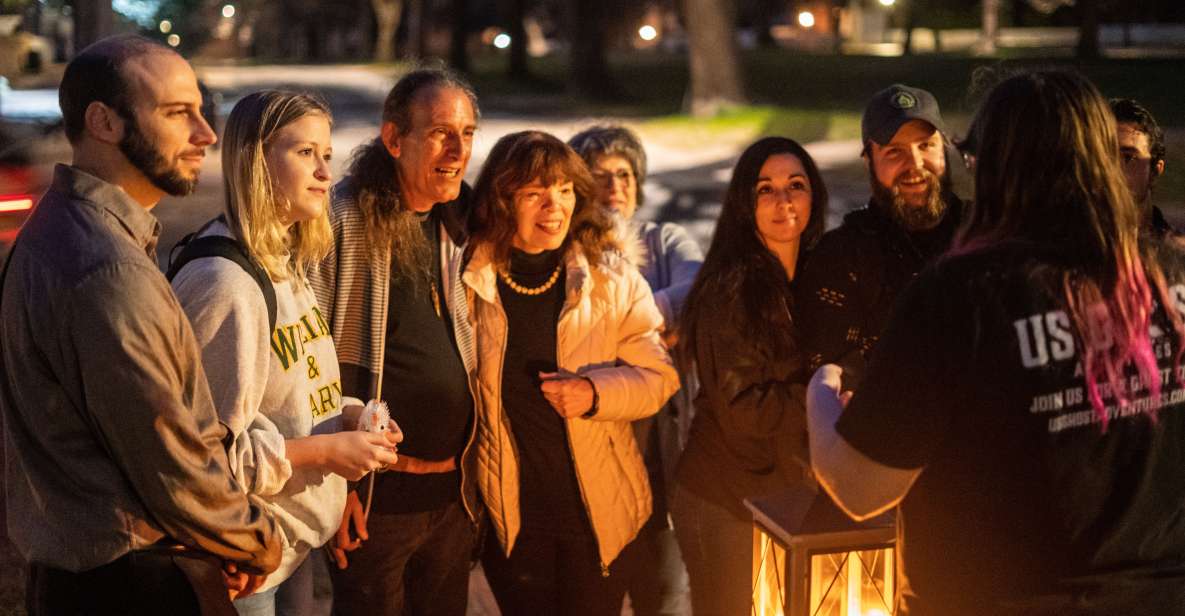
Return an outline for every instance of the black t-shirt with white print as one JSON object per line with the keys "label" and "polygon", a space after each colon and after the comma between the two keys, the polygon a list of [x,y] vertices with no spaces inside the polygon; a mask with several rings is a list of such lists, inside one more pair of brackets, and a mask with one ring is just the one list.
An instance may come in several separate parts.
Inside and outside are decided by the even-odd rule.
{"label": "black t-shirt with white print", "polygon": [[[1130,369],[1124,380],[1137,388],[1128,407],[1118,408],[1108,389],[1105,402],[1111,418],[1105,429],[1090,404],[1081,370],[1079,344],[1061,298],[1064,267],[1059,264],[1059,250],[1018,243],[949,258],[926,270],[900,298],[864,379],[836,428],[846,441],[873,460],[892,467],[923,470],[902,504],[900,554],[909,582],[902,614],[1185,614],[1185,384],[1173,371],[1177,342],[1163,310],[1153,315],[1153,348],[1163,377],[1162,407],[1154,418],[1145,413],[1151,394]],[[1162,247],[1162,262],[1177,312],[1185,311],[1185,278],[1179,275],[1182,253]]]}

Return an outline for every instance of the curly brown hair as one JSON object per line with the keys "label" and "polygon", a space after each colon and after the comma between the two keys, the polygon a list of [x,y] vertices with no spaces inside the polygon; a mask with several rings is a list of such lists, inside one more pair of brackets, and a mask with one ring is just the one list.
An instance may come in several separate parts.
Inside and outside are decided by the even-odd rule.
{"label": "curly brown hair", "polygon": [[513,238],[517,228],[513,200],[515,191],[537,180],[547,186],[564,180],[573,182],[576,198],[569,233],[564,245],[565,250],[570,242],[576,242],[591,264],[601,263],[606,252],[622,250],[621,239],[615,234],[613,221],[602,208],[596,206],[597,187],[583,159],[571,148],[553,135],[539,131],[522,131],[504,136],[494,145],[481,171],[474,190],[475,206],[472,241],[475,246],[486,244],[492,245],[495,264],[502,266],[508,262]]}

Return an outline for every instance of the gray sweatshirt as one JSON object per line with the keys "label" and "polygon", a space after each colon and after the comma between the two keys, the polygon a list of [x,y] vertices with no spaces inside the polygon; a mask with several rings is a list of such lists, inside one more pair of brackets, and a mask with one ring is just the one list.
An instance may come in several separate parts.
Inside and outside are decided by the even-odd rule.
{"label": "gray sweatshirt", "polygon": [[[268,332],[268,313],[262,293],[254,279],[238,265],[226,258],[212,257],[193,260],[179,271],[172,284],[195,332],[219,418],[231,428],[235,440],[229,453],[232,471],[245,490],[263,497],[278,523],[283,541],[282,563],[260,590],[266,590],[285,580],[314,548],[324,545],[337,530],[345,502],[346,482],[341,476],[310,467],[295,471],[285,456],[285,440],[339,430],[342,396],[336,351],[328,328],[307,282],[293,279],[273,283],[277,300],[276,330]],[[231,235],[226,226],[217,222],[202,234]]]}

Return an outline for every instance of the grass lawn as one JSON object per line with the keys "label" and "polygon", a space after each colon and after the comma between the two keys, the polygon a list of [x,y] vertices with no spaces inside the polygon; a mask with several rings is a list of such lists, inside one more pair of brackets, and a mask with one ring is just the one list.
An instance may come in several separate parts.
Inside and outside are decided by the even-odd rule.
{"label": "grass lawn", "polygon": [[1185,104],[1185,82],[1179,78],[1180,59],[1106,60],[1082,62],[1066,57],[998,59],[929,55],[889,57],[815,55],[784,50],[756,50],[743,54],[744,77],[752,105],[733,110],[711,119],[690,118],[681,111],[689,77],[685,57],[654,53],[621,54],[609,57],[618,92],[609,100],[580,100],[566,93],[567,63],[561,56],[531,60],[532,79],[528,84],[513,83],[504,77],[506,58],[487,54],[474,58],[473,82],[487,111],[546,115],[631,117],[645,126],[648,138],[659,138],[674,146],[689,147],[724,138],[741,144],[766,135],[784,135],[803,141],[859,138],[859,119],[867,99],[877,90],[897,81],[931,90],[940,102],[950,133],[961,137],[979,101],[994,80],[1009,71],[1027,68],[1062,68],[1078,70],[1090,78],[1105,96],[1136,98],[1156,116],[1168,134],[1167,174],[1157,187],[1156,200],[1175,220],[1185,222]]}
{"label": "grass lawn", "polygon": [[[1076,68],[1091,78],[1105,95],[1140,99],[1166,126],[1185,126],[1185,109],[1179,104],[1185,94],[1185,82],[1179,79],[1180,59],[1106,60],[1083,63],[1067,58],[1023,58],[1003,60],[955,56],[924,55],[909,57],[883,57],[812,55],[785,50],[758,50],[742,54],[746,86],[752,103],[808,111],[860,113],[870,94],[896,81],[932,90],[948,114],[970,116],[977,101],[972,85],[976,72],[1038,67]],[[680,114],[688,79],[687,63],[684,57],[649,52],[609,57],[618,92],[608,100],[577,100],[563,91],[568,71],[565,59],[555,56],[531,60],[532,81],[523,85],[504,79],[505,58],[489,55],[475,57],[472,78],[487,109],[510,109],[547,114],[662,116]]]}

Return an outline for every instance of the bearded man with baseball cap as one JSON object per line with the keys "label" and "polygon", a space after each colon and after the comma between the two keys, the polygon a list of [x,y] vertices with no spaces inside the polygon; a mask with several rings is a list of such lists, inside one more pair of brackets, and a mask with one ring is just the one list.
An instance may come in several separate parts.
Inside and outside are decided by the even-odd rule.
{"label": "bearded man with baseball cap", "polygon": [[948,168],[948,142],[938,104],[931,92],[896,83],[874,94],[862,117],[863,154],[869,170],[872,195],[866,207],[848,213],[840,226],[826,233],[806,260],[796,286],[796,298],[804,347],[808,354],[811,371],[828,362],[844,367],[845,389],[853,388],[891,312],[895,297],[925,265],[947,250],[957,228],[964,206],[951,190]]}

